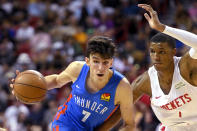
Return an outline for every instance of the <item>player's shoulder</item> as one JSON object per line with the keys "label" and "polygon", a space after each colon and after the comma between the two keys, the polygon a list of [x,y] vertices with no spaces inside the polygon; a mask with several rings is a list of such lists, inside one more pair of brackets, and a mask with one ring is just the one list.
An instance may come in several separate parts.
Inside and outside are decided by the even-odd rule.
{"label": "player's shoulder", "polygon": [[148,71],[145,71],[144,73],[140,75],[133,81],[131,85],[133,89],[134,92],[140,92],[138,91],[145,93],[149,95],[151,95],[151,88],[150,77]]}
{"label": "player's shoulder", "polygon": [[85,61],[74,61],[72,62],[71,62],[69,66],[73,68],[80,68],[78,69],[82,68],[85,63]]}
{"label": "player's shoulder", "polygon": [[132,90],[130,83],[127,78],[123,77],[121,81],[119,83],[117,89],[118,92],[129,92],[127,91]]}
{"label": "player's shoulder", "polygon": [[120,103],[123,99],[123,97],[124,99],[126,95],[127,97],[131,96],[132,98],[132,89],[129,81],[124,77],[123,77],[121,81],[119,83],[117,87],[116,92],[115,102],[116,104],[120,104]]}
{"label": "player's shoulder", "polygon": [[149,84],[150,82],[150,77],[148,71],[145,71],[145,72],[138,76],[133,82],[133,84],[143,84],[148,82]]}
{"label": "player's shoulder", "polygon": [[85,61],[75,61],[71,62],[68,66],[66,70],[71,74],[74,76],[78,77],[79,73],[80,75],[81,70],[85,63]]}
{"label": "player's shoulder", "polygon": [[130,85],[130,83],[127,78],[123,77],[118,86],[123,88],[126,87],[128,86],[126,85]]}

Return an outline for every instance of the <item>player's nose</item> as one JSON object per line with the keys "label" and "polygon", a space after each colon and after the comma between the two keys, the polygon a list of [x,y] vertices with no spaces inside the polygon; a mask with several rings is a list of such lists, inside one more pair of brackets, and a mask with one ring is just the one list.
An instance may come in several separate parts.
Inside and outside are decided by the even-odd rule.
{"label": "player's nose", "polygon": [[159,62],[160,60],[160,55],[157,53],[155,53],[153,57],[154,61],[155,61]]}
{"label": "player's nose", "polygon": [[98,68],[101,73],[104,69],[104,66],[101,64],[103,63],[99,64]]}

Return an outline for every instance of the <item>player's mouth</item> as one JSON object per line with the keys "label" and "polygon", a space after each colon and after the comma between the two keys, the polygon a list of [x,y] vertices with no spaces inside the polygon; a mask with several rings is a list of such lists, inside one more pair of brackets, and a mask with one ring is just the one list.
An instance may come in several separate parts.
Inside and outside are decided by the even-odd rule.
{"label": "player's mouth", "polygon": [[103,74],[97,74],[97,76],[101,77],[105,75]]}
{"label": "player's mouth", "polygon": [[154,65],[157,66],[162,64],[163,63],[157,62],[155,62]]}

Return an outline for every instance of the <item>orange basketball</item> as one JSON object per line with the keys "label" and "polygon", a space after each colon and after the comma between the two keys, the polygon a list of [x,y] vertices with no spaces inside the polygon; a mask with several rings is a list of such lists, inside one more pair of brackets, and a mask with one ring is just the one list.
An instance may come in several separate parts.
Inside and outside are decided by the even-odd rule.
{"label": "orange basketball", "polygon": [[17,98],[17,99],[26,104],[33,104],[41,101],[45,98],[47,90],[46,82],[44,77],[40,72],[33,70],[27,70],[18,74],[16,78],[13,85],[14,85],[13,87],[15,95]]}

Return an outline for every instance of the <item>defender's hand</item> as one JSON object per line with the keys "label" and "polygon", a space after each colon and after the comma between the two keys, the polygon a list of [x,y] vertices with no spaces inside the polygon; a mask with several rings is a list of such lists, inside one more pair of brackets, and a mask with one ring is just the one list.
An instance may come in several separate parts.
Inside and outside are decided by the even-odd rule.
{"label": "defender's hand", "polygon": [[161,24],[158,18],[157,12],[153,10],[151,6],[146,4],[138,4],[138,7],[140,7],[144,9],[149,12],[150,16],[149,17],[148,13],[145,13],[144,15],[149,24],[151,28],[157,30],[161,32],[163,32],[165,28],[165,25]]}

